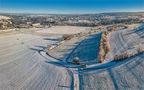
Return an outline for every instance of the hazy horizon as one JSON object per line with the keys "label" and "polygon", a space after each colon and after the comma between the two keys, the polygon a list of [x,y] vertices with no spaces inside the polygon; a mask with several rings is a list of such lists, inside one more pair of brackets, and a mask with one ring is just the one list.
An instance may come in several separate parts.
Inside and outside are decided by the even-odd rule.
{"label": "hazy horizon", "polygon": [[1,12],[0,10],[0,14],[35,14],[40,15],[38,14],[47,15],[81,15],[92,14],[96,14],[109,13],[144,13],[144,10],[140,11],[121,11],[117,12],[119,11],[115,12],[117,11],[109,12],[100,12],[86,13],[88,12],[82,13],[61,13],[63,12],[59,13],[45,13],[41,12],[43,13],[39,12]]}

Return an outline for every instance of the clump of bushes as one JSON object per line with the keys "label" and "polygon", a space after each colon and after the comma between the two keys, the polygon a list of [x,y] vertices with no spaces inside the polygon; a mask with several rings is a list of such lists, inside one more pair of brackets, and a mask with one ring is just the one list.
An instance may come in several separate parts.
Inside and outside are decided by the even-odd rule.
{"label": "clump of bushes", "polygon": [[75,57],[72,62],[74,64],[80,65],[80,61],[78,57]]}
{"label": "clump of bushes", "polygon": [[64,35],[63,35],[62,39],[65,40],[69,40],[73,38],[75,36],[71,34],[71,35],[66,34]]}
{"label": "clump of bushes", "polygon": [[129,57],[129,53],[126,51],[125,51],[119,55],[115,55],[114,58],[114,60],[118,60],[127,59]]}
{"label": "clump of bushes", "polygon": [[136,49],[136,52],[134,52],[134,49],[132,52],[128,51],[125,51],[119,55],[115,55],[114,58],[115,61],[118,61],[126,59],[130,57],[132,57],[139,54],[144,53],[144,48],[140,48],[140,47]]}
{"label": "clump of bushes", "polygon": [[144,48],[140,47],[138,48],[137,49],[138,54],[139,53],[143,53],[144,52]]}
{"label": "clump of bushes", "polygon": [[107,33],[106,31],[102,33],[102,35],[99,48],[99,62],[102,63],[104,61],[107,54],[110,50],[110,47],[109,42],[107,38],[108,32]]}

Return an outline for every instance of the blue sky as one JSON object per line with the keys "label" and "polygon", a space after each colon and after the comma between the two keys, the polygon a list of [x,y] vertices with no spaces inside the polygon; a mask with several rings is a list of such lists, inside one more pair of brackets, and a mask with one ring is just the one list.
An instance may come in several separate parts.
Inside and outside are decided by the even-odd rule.
{"label": "blue sky", "polygon": [[71,13],[77,14],[86,13],[93,13],[110,12],[119,12],[126,11],[124,12],[131,11],[129,12],[138,11],[144,11],[144,0],[0,0],[0,12],[16,12],[21,13],[25,12],[30,13],[51,13],[49,14],[62,13],[60,14],[65,13],[63,14],[68,13],[68,14]]}

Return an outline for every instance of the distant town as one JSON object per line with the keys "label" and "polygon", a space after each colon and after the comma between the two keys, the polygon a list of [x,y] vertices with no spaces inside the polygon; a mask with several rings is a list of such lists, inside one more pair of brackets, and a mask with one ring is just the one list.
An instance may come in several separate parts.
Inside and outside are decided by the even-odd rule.
{"label": "distant town", "polygon": [[79,26],[86,26],[84,27],[92,26],[109,25],[113,25],[120,24],[122,25],[136,23],[140,23],[144,22],[144,13],[142,12],[132,12],[128,13],[124,12],[126,13],[109,13],[93,14],[75,15],[55,15],[49,14],[51,15],[44,14],[44,15],[39,14],[33,15],[35,14],[0,14],[0,30],[10,29],[17,28],[45,28],[50,27],[56,25],[62,25]]}

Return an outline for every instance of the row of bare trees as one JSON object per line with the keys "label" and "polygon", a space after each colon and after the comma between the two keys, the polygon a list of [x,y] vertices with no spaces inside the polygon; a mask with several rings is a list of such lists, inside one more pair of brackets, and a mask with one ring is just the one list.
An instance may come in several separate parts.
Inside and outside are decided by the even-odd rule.
{"label": "row of bare trees", "polygon": [[115,55],[114,58],[115,61],[118,61],[126,59],[134,56],[140,54],[144,52],[144,48],[140,48],[140,47],[136,49],[136,52],[132,51],[134,52],[126,51],[125,51],[119,55]]}
{"label": "row of bare trees", "polygon": [[102,63],[105,59],[107,54],[110,50],[110,46],[109,42],[107,38],[108,32],[103,32],[102,35],[99,48],[99,62]]}

